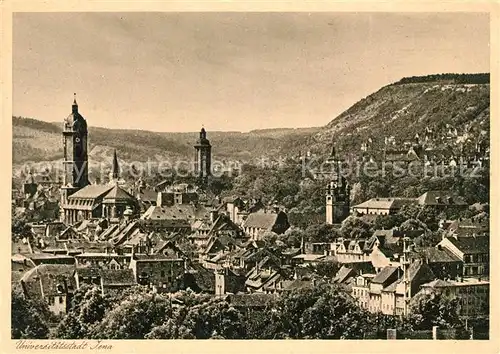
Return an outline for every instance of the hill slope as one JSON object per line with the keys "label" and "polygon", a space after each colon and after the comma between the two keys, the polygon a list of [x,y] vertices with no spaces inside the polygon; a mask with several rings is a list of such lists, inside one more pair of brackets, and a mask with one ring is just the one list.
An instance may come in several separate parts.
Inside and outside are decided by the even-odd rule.
{"label": "hill slope", "polygon": [[[473,149],[474,143],[480,140],[487,140],[489,132],[490,87],[488,74],[461,75],[445,74],[420,77],[404,78],[398,82],[384,87],[355,104],[322,128],[256,130],[247,133],[235,132],[207,132],[212,145],[214,159],[247,161],[261,157],[296,156],[307,151],[323,155],[328,154],[333,139],[341,152],[359,154],[361,144],[371,139],[374,150],[380,150],[384,144],[384,138],[392,136],[399,142],[413,139],[416,133],[422,136],[426,129],[432,131],[434,144],[439,147],[446,146],[457,149],[463,139],[466,150]],[[89,158],[95,163],[111,161],[113,148],[118,150],[119,158],[128,161],[141,161],[180,158],[189,159],[193,157],[193,145],[198,133],[159,133],[135,130],[119,130],[89,127]],[[61,125],[43,122],[33,119],[13,117],[13,164],[56,160],[62,158],[61,137]],[[457,133],[450,138],[449,131],[457,127]]]}
{"label": "hill slope", "polygon": [[446,80],[444,81],[400,83],[386,86],[373,94],[361,100],[329,123],[319,132],[311,137],[307,144],[312,152],[323,154],[328,153],[333,139],[340,151],[359,154],[361,144],[371,139],[374,150],[381,150],[384,144],[385,137],[394,137],[397,142],[412,141],[418,132],[421,139],[427,131],[431,131],[432,139],[431,143],[439,148],[450,147],[456,151],[462,143],[465,150],[474,149],[474,144],[478,141],[488,141],[490,110],[490,83],[472,84],[457,83]]}
{"label": "hill slope", "polygon": [[[154,161],[179,158],[192,158],[194,152],[193,145],[198,136],[198,132],[188,133],[163,133],[135,130],[121,130],[89,127],[89,159],[95,163],[102,162],[108,162],[112,156],[113,149],[117,149],[119,158],[128,161],[146,161],[150,159]],[[213,157],[219,159],[234,159],[246,161],[263,155],[268,156],[274,156],[288,150],[290,146],[303,142],[313,133],[317,132],[320,128],[307,128],[303,129],[275,129],[252,131],[247,133],[235,132],[207,132],[213,148]],[[53,161],[62,158],[62,124],[44,122],[29,118],[13,117],[13,164],[28,162]]]}

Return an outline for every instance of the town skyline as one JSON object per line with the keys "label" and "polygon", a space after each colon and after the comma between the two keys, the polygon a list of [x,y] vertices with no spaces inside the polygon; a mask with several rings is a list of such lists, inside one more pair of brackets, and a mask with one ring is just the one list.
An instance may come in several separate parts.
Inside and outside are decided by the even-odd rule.
{"label": "town skyline", "polygon": [[[246,131],[266,129],[320,127],[325,125],[353,104],[379,88],[399,80],[403,77],[451,72],[464,73],[489,72],[489,35],[487,14],[377,14],[297,13],[253,14],[201,13],[179,14],[111,14],[96,13],[88,14],[14,14],[13,114],[55,123],[60,122],[66,117],[75,91],[82,111],[91,126],[121,129],[137,129],[161,132],[196,132],[202,126],[211,131]],[[384,64],[370,66],[359,62],[371,58]],[[56,31],[57,28],[66,28],[65,24],[72,24],[72,31]],[[102,28],[102,35],[87,28]],[[56,69],[61,75],[53,75]]]}

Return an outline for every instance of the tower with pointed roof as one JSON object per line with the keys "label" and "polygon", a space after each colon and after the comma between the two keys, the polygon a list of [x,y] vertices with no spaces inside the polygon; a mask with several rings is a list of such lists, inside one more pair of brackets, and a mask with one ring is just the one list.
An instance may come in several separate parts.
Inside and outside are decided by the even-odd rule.
{"label": "tower with pointed roof", "polygon": [[332,142],[332,150],[330,156],[327,161],[332,167],[333,171],[333,175],[326,188],[326,224],[339,224],[349,216],[350,208],[350,187],[345,178],[342,174],[341,167],[342,162],[336,153],[335,145]]}
{"label": "tower with pointed roof", "polygon": [[64,120],[63,131],[63,183],[61,197],[62,204],[66,203],[67,197],[88,185],[89,185],[88,174],[88,165],[87,142],[88,133],[86,119],[78,112],[78,105],[76,101],[76,94],[75,92],[71,114]]}
{"label": "tower with pointed roof", "polygon": [[118,180],[120,176],[120,170],[117,155],[116,149],[115,148],[113,156],[112,167],[110,175],[110,182],[113,183],[118,183]]}
{"label": "tower with pointed roof", "polygon": [[200,179],[205,180],[211,173],[211,146],[209,141],[206,136],[206,132],[203,126],[199,134],[199,137],[194,146],[196,154],[195,157],[195,173]]}

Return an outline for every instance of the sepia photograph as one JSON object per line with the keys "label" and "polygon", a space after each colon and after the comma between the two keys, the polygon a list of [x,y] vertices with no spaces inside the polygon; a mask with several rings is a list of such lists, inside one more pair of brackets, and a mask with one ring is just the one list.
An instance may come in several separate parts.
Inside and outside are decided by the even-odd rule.
{"label": "sepia photograph", "polygon": [[12,121],[10,335],[19,349],[34,349],[39,341],[86,340],[106,350],[106,340],[198,339],[243,340],[490,340],[490,14],[486,12],[107,12],[13,12],[12,17]]}

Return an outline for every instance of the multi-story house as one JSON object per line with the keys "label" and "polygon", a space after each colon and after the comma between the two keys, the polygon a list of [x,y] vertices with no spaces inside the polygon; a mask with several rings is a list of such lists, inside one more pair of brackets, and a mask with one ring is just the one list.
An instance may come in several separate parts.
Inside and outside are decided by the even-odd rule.
{"label": "multi-story house", "polygon": [[426,294],[440,293],[451,298],[459,298],[460,307],[459,311],[461,316],[472,316],[489,315],[489,281],[485,280],[480,280],[472,278],[469,278],[462,281],[446,281],[438,279],[432,281],[421,286],[421,293]]}
{"label": "multi-story house", "polygon": [[437,245],[449,251],[460,259],[463,263],[463,277],[476,277],[483,278],[489,276],[489,235],[485,236],[453,236],[445,238]]}

